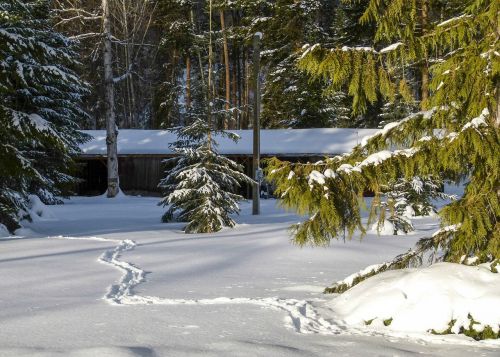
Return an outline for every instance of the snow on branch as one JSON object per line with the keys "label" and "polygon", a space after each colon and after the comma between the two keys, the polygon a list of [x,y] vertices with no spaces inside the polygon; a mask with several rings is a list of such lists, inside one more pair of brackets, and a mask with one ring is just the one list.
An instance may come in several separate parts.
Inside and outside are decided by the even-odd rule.
{"label": "snow on branch", "polygon": [[452,18],[444,21],[438,24],[437,23],[437,27],[440,27],[449,25],[449,24],[457,21],[464,18],[470,17],[472,16],[468,15],[462,14],[462,15],[455,17]]}
{"label": "snow on branch", "polygon": [[[376,54],[385,54],[395,50],[404,44],[401,42],[397,42],[390,45],[378,51],[372,47],[364,46],[344,46],[340,48],[341,51],[346,52],[353,51],[357,51],[368,52]],[[303,54],[302,52],[300,59],[302,59],[308,55],[308,54],[316,49],[322,45],[318,44],[311,45],[307,44],[302,47]],[[335,51],[337,49],[331,49],[331,51]]]}
{"label": "snow on branch", "polygon": [[67,37],[72,40],[81,40],[93,37],[97,37],[102,36],[102,33],[100,32],[92,32],[88,33],[80,34],[76,35]]}
{"label": "snow on branch", "polygon": [[102,16],[98,15],[89,16],[81,15],[82,14],[71,17],[63,19],[54,25],[55,26],[60,26],[76,20],[88,21],[91,20],[101,20],[102,18]]}
{"label": "snow on branch", "polygon": [[393,44],[392,44],[380,50],[379,53],[382,54],[390,52],[396,49],[402,45],[404,44],[402,42],[398,42]]}
{"label": "snow on branch", "polygon": [[390,123],[384,126],[384,128],[372,135],[364,137],[361,141],[361,147],[365,147],[369,141],[379,136],[386,136],[390,131],[404,123],[411,120],[419,117],[423,117],[425,119],[430,119],[435,112],[436,108],[434,108],[427,111],[423,111],[412,114],[405,118],[399,121]]}
{"label": "snow on branch", "polygon": [[461,224],[455,224],[453,225],[445,226],[433,233],[431,237],[434,238],[444,233],[456,232],[461,226]]}
{"label": "snow on branch", "polygon": [[125,73],[118,77],[113,78],[113,83],[117,84],[131,76],[134,72],[132,70],[134,66],[135,65],[131,64],[128,69]]}
{"label": "snow on branch", "polygon": [[340,49],[345,52],[352,51],[360,51],[369,52],[378,53],[374,48],[370,47],[356,46],[357,47],[344,46]]}
{"label": "snow on branch", "polygon": [[465,130],[472,127],[472,128],[477,129],[482,126],[487,126],[486,119],[489,115],[490,114],[488,109],[484,108],[480,115],[464,125],[461,131],[463,132]]}

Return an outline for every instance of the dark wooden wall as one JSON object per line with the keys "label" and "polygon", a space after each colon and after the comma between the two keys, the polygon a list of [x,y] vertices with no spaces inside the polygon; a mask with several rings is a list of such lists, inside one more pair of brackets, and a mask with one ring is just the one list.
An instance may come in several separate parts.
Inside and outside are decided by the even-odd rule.
{"label": "dark wooden wall", "polygon": [[[119,158],[119,165],[120,187],[125,193],[133,195],[142,195],[157,196],[161,195],[161,191],[158,187],[159,182],[165,175],[165,173],[169,168],[162,163],[166,157],[156,156],[123,156]],[[82,181],[76,189],[76,194],[85,196],[100,195],[105,193],[107,185],[107,170],[105,157],[92,157],[88,158],[81,158],[78,160],[80,168],[79,177]],[[239,156],[231,158],[244,166],[244,172],[249,176],[253,175],[251,156]],[[305,162],[309,161],[314,162],[321,159],[318,155],[317,157],[287,157],[281,159],[296,162]],[[251,198],[251,187],[246,185],[241,188],[239,193],[247,198]]]}
{"label": "dark wooden wall", "polygon": [[165,176],[162,162],[165,158],[157,157],[123,157],[119,159],[119,165],[120,187],[126,192],[133,194],[160,194],[161,190],[157,187],[161,180]]}

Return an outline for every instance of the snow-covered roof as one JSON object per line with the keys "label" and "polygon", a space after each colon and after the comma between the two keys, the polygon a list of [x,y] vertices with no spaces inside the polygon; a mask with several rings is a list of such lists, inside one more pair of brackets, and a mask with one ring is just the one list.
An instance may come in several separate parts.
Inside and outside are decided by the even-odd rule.
{"label": "snow-covered roof", "polygon": [[[291,129],[261,130],[261,155],[296,156],[329,155],[347,153],[366,136],[374,134],[378,129],[351,129],[329,128],[321,128],[317,129]],[[146,130],[124,129],[119,131],[118,140],[118,155],[167,155],[174,154],[168,145],[176,140],[175,134],[162,130]],[[242,137],[237,144],[226,138],[217,138],[219,153],[227,155],[252,155],[253,130],[230,130]],[[106,155],[106,132],[102,130],[88,130],[83,132],[91,135],[94,139],[80,146],[84,156],[95,156]]]}

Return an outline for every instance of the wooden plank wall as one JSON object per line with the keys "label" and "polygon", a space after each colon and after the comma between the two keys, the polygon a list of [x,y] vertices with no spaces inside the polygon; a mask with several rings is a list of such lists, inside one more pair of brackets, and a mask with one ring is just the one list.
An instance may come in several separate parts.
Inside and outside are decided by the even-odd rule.
{"label": "wooden plank wall", "polygon": [[119,165],[120,187],[126,192],[128,191],[132,194],[150,193],[155,194],[160,194],[161,190],[157,187],[164,174],[162,162],[164,159],[160,157],[121,157],[119,160]]}
{"label": "wooden plank wall", "polygon": [[[167,157],[155,156],[123,156],[119,158],[119,165],[120,187],[125,193],[135,195],[150,195],[157,196],[161,195],[161,190],[157,187],[160,181],[165,175],[165,171],[169,169],[161,162]],[[80,172],[79,176],[83,181],[76,189],[77,194],[82,195],[96,195],[103,194],[106,190],[106,178],[107,174],[105,157],[90,157],[79,159]],[[244,166],[244,172],[251,177],[253,174],[251,165],[252,161],[251,156],[232,156],[231,158]],[[294,162],[313,162],[322,158],[317,156],[315,157],[287,157],[282,159]],[[246,185],[239,190],[240,194],[247,198],[251,198],[251,187]]]}

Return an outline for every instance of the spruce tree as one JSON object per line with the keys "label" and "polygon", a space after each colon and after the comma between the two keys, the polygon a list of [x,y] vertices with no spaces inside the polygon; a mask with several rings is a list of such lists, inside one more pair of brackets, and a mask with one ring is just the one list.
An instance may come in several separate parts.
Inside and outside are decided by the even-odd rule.
{"label": "spruce tree", "polygon": [[204,112],[189,125],[184,127],[178,127],[171,130],[177,134],[178,140],[170,146],[178,156],[164,162],[168,168],[166,177],[162,180],[159,186],[165,191],[165,196],[159,204],[169,208],[161,219],[165,222],[177,221],[188,223],[184,228],[185,233],[210,233],[219,231],[225,227],[232,227],[236,224],[230,215],[239,213],[239,203],[243,198],[238,192],[244,182],[250,185],[253,181],[242,172],[243,167],[230,159],[219,154],[217,148],[216,135],[221,138],[228,138],[236,142],[239,137],[235,134],[221,130],[213,130],[203,117]]}
{"label": "spruce tree", "polygon": [[[415,97],[404,78],[392,73],[397,63],[408,63],[416,66],[427,63],[431,53],[440,56],[429,67],[429,97],[419,94],[423,110],[395,123],[391,123],[378,133],[365,139],[351,153],[312,164],[293,164],[272,159],[269,166],[269,178],[274,180],[286,206],[294,208],[304,214],[310,214],[311,218],[293,228],[297,244],[326,244],[345,230],[352,236],[358,229],[364,232],[360,212],[363,191],[370,190],[380,197],[384,186],[402,177],[409,179],[415,176],[443,177],[456,182],[466,178],[465,192],[462,197],[445,206],[440,212],[442,228],[434,234],[419,241],[416,247],[387,264],[384,269],[407,267],[413,264],[419,264],[424,253],[430,251],[435,252],[434,259],[439,261],[462,262],[474,255],[480,263],[500,259],[499,151],[500,153],[499,128],[500,83],[498,15],[500,8],[498,1],[488,0],[467,0],[455,9],[456,13],[441,11],[442,19],[429,16],[424,33],[415,37],[417,8],[422,1],[430,6],[428,14],[435,14],[442,3],[423,0],[416,2],[371,0],[362,21],[375,21],[378,27],[373,46],[336,48],[329,50],[319,47],[309,48],[303,58],[302,67],[310,73],[327,81],[333,90],[348,88],[353,100],[353,112],[362,114],[367,108],[367,104],[381,97],[393,99],[398,91],[407,102],[415,101]],[[374,49],[380,41],[384,42],[382,49]]]}
{"label": "spruce tree", "polygon": [[73,70],[78,64],[73,48],[75,44],[59,33],[52,30],[50,24],[50,10],[48,1],[31,1],[5,0],[0,2],[0,129],[2,139],[0,145],[0,222],[12,230],[18,227],[18,211],[26,210],[27,194],[37,194],[47,203],[54,203],[58,201],[56,197],[68,193],[75,180],[71,175],[74,154],[79,151],[78,145],[86,140],[86,136],[78,131],[77,121],[86,120],[86,115],[79,106],[82,97],[86,92],[85,85]]}

